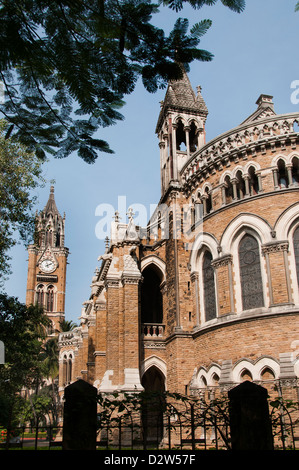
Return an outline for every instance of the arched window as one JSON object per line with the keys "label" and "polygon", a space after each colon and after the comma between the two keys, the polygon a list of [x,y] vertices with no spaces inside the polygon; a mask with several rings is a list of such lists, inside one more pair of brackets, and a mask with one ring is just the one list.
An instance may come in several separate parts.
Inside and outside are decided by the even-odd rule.
{"label": "arched window", "polygon": [[203,273],[203,281],[204,299],[205,317],[206,321],[216,318],[216,298],[215,287],[214,270],[212,266],[212,256],[210,252],[206,251],[203,257],[203,263],[202,267]]}
{"label": "arched window", "polygon": [[278,162],[277,167],[278,165],[278,184],[280,188],[284,188],[288,187],[288,177],[286,168],[284,160],[280,159]]}
{"label": "arched window", "polygon": [[205,214],[209,214],[211,212],[212,208],[212,202],[211,189],[210,191],[208,187],[205,188],[205,194],[204,196],[205,200],[204,209]]}
{"label": "arched window", "polygon": [[52,246],[53,235],[52,230],[48,228],[46,231],[46,245],[50,245]]}
{"label": "arched window", "polygon": [[294,232],[293,240],[294,248],[294,252],[296,267],[297,276],[298,284],[299,287],[299,225]]}
{"label": "arched window", "polygon": [[198,145],[198,135],[197,128],[194,122],[193,120],[190,127],[189,138],[190,151],[194,153],[197,149]]}
{"label": "arched window", "polygon": [[36,291],[36,302],[39,307],[43,307],[44,305],[44,285],[40,284],[42,285],[38,285]]}
{"label": "arched window", "polygon": [[184,126],[181,120],[179,120],[177,125],[176,132],[176,146],[177,150],[181,151],[185,151],[186,149],[186,136],[184,128]]}
{"label": "arched window", "polygon": [[71,383],[72,379],[73,360],[72,354],[69,358],[65,355],[64,354],[63,361],[63,369],[62,373],[63,377],[63,381],[64,385],[67,385]]}
{"label": "arched window", "polygon": [[56,235],[56,244],[55,242],[56,247],[60,247],[61,238],[60,233],[60,229],[58,228]]}
{"label": "arched window", "polygon": [[239,251],[240,273],[243,308],[245,310],[261,307],[264,305],[263,290],[260,261],[259,248],[258,242],[252,235],[246,234],[242,239],[239,245]]}
{"label": "arched window", "polygon": [[48,286],[47,291],[46,306],[46,310],[49,312],[53,312],[54,310],[54,287],[52,286]]}
{"label": "arched window", "polygon": [[269,367],[265,367],[261,373],[261,380],[265,381],[269,380],[273,380],[275,379],[275,375],[273,371]]}
{"label": "arched window", "polygon": [[296,157],[295,156],[292,160],[292,185],[294,186],[298,186],[299,184],[299,159]]}
{"label": "arched window", "polygon": [[251,381],[253,380],[252,375],[250,371],[246,369],[244,369],[241,374],[240,377],[241,382],[247,381]]}
{"label": "arched window", "polygon": [[161,274],[158,269],[154,266],[150,265],[151,266],[146,267],[142,273],[143,277],[143,280],[141,288],[141,323],[163,323],[163,308],[162,295],[160,286],[161,282]]}
{"label": "arched window", "polygon": [[255,169],[253,166],[251,166],[248,171],[249,179],[249,192],[251,196],[258,194],[259,190],[259,187],[258,178],[256,174]]}
{"label": "arched window", "polygon": [[245,186],[245,182],[243,178],[242,172],[239,170],[236,174],[236,179],[237,195],[238,199],[243,199],[245,196],[246,191]]}
{"label": "arched window", "polygon": [[227,204],[231,202],[232,202],[233,198],[233,186],[231,182],[231,180],[229,176],[226,176],[225,179],[225,199],[224,203]]}
{"label": "arched window", "polygon": [[67,375],[67,379],[68,383],[71,383],[72,379],[72,358],[71,356],[68,360],[68,366]]}

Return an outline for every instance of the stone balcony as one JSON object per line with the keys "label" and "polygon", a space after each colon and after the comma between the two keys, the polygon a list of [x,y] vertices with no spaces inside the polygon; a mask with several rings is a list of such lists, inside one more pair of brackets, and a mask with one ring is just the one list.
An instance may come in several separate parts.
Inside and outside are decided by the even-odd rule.
{"label": "stone balcony", "polygon": [[144,349],[165,349],[165,325],[160,323],[145,323],[141,325],[141,342]]}

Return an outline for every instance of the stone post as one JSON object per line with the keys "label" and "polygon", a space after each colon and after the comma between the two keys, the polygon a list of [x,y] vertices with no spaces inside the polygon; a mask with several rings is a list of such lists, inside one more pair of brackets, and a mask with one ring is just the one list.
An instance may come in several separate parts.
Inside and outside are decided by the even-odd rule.
{"label": "stone post", "polygon": [[230,425],[232,450],[246,450],[250,451],[265,450],[273,450],[273,442],[271,422],[270,419],[267,398],[268,393],[266,389],[249,381],[246,381],[227,392],[230,402]]}
{"label": "stone post", "polygon": [[65,389],[64,417],[63,424],[63,450],[96,450],[97,410],[97,389],[83,380],[80,379],[67,387]]}

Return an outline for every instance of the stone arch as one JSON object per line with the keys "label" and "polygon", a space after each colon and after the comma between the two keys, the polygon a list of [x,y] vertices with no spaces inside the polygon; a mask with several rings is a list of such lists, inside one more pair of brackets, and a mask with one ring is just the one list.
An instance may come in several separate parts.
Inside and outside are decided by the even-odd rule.
{"label": "stone arch", "polygon": [[232,244],[234,239],[240,230],[244,229],[245,227],[254,232],[259,236],[261,243],[268,243],[273,241],[272,236],[273,230],[269,223],[263,218],[259,216],[249,213],[242,213],[237,216],[228,224],[223,233],[220,242],[221,247],[223,253],[230,253],[232,250]]}
{"label": "stone arch", "polygon": [[151,256],[144,257],[141,261],[141,273],[147,267],[151,265],[153,265],[154,268],[155,266],[156,271],[161,278],[161,282],[165,282],[166,278],[166,264],[162,259],[155,255],[149,255]]}
{"label": "stone arch", "polygon": [[203,232],[198,234],[192,245],[191,250],[190,259],[189,263],[191,272],[198,272],[199,268],[199,262],[198,255],[200,250],[204,247],[210,251],[212,255],[213,259],[218,258],[218,249],[219,245],[215,237],[207,232]]}
{"label": "stone arch", "polygon": [[285,164],[289,163],[289,158],[285,154],[279,153],[274,156],[272,160],[271,165],[274,168],[276,168],[279,160],[283,160]]}
{"label": "stone arch", "polygon": [[[163,432],[164,428],[163,421],[163,412],[165,401],[163,394],[166,390],[165,383],[165,379],[164,375],[156,365],[151,365],[144,373],[142,376],[141,383],[145,392],[143,399],[142,414],[142,418],[144,437],[146,441],[154,441],[159,442],[163,437]],[[147,400],[147,396],[149,396],[149,400]]]}
{"label": "stone arch", "polygon": [[197,383],[199,387],[201,386],[201,382],[204,377],[205,384],[206,382],[206,387],[215,386],[215,377],[217,376],[219,380],[221,376],[221,367],[217,364],[211,364],[208,369],[202,368],[200,368],[197,374]]}
{"label": "stone arch", "polygon": [[160,370],[164,377],[165,383],[166,386],[167,370],[167,365],[165,361],[159,357],[154,355],[153,355],[145,359],[141,365],[141,378],[142,378],[146,371],[152,367],[154,366],[155,367]]}
{"label": "stone arch", "polygon": [[265,306],[269,301],[269,295],[267,289],[267,272],[264,258],[261,255],[261,245],[271,241],[269,226],[262,218],[244,214],[237,217],[226,229],[223,235],[222,242],[223,253],[232,255],[233,265],[233,273],[235,281],[234,285],[236,305],[236,312],[240,314],[243,310],[243,305],[241,285],[241,279],[239,255],[239,244],[245,235],[249,235],[256,239],[259,247],[259,256],[261,273],[261,277],[263,289],[263,305]]}
{"label": "stone arch", "polygon": [[244,174],[247,175],[250,167],[254,167],[256,171],[262,170],[261,169],[260,164],[257,162],[251,161],[247,163],[246,164],[244,167]]}
{"label": "stone arch", "polygon": [[235,364],[232,370],[232,378],[235,383],[240,383],[242,375],[244,371],[248,371],[251,375],[253,381],[261,381],[263,372],[268,369],[272,372],[275,379],[279,378],[280,369],[279,362],[268,356],[264,356],[259,358],[255,361],[245,358],[241,359]]}
{"label": "stone arch", "polygon": [[141,323],[145,324],[146,323],[163,323],[163,298],[161,289],[161,285],[163,281],[163,274],[160,270],[155,263],[150,263],[142,270],[143,282],[142,280],[140,297],[141,303]]}
{"label": "stone arch", "polygon": [[231,180],[233,177],[233,175],[231,171],[230,170],[226,170],[226,171],[222,173],[220,179],[219,184],[222,185],[225,183],[225,178],[228,176]]}

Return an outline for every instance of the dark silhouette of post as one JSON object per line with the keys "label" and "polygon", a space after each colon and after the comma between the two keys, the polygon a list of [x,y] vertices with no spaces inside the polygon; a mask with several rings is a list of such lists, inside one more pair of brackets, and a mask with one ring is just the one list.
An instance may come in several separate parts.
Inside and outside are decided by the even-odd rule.
{"label": "dark silhouette of post", "polygon": [[63,425],[63,441],[62,446],[63,450],[96,450],[97,409],[97,389],[85,381],[80,379],[72,384],[65,388],[64,418]]}
{"label": "dark silhouette of post", "polygon": [[272,428],[269,413],[268,401],[267,400],[268,393],[266,389],[249,381],[246,381],[232,389],[227,393],[230,401],[230,420],[231,440],[232,450],[273,450],[273,443]]}

